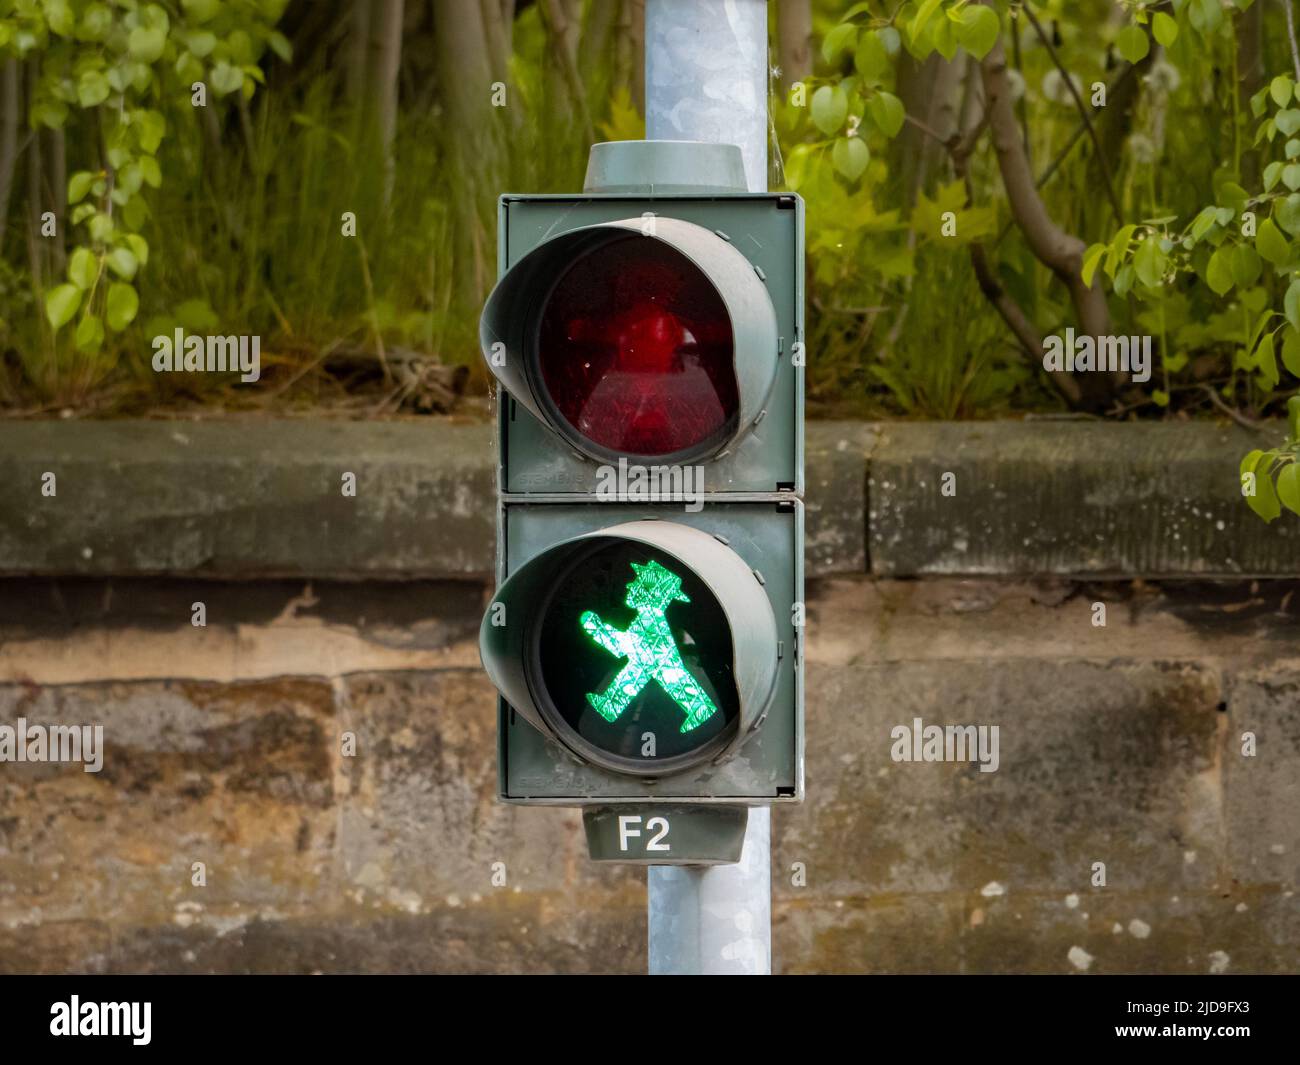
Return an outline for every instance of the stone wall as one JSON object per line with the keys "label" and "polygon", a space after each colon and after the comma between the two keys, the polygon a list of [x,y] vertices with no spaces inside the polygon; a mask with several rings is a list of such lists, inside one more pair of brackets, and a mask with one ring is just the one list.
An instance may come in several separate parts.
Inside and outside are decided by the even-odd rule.
{"label": "stone wall", "polygon": [[[453,427],[450,439],[421,426],[241,426],[6,426],[0,429],[0,473],[8,487],[0,522],[0,722],[102,723],[107,743],[102,772],[66,765],[0,763],[0,971],[278,971],[637,972],[645,968],[645,871],[589,862],[578,811],[507,807],[496,802],[494,694],[477,664],[476,627],[489,593],[491,466],[481,427]],[[1179,488],[1125,474],[1108,496],[1102,475],[1072,494],[1046,476],[1090,478],[1083,448],[1045,459],[1033,426],[833,426],[810,432],[807,803],[773,815],[774,969],[783,972],[1284,972],[1300,964],[1300,600],[1292,525],[1262,526],[1232,496],[1237,436],[1183,438]],[[891,731],[922,722],[999,726],[999,767],[893,761]],[[1171,534],[1162,549],[1089,520],[1120,522],[1136,498],[1151,529],[1231,501],[1245,514],[1233,541],[1198,540],[1192,558]],[[938,487],[921,433],[941,441],[959,486],[951,509],[920,520]],[[1003,535],[1050,499],[1052,537],[1017,546]],[[1123,447],[1156,476],[1170,454],[1135,432]],[[204,449],[180,472],[159,443],[177,432]],[[40,472],[60,470],[56,517],[41,509]],[[338,504],[338,476],[360,467],[358,497]],[[1269,578],[1203,579],[1232,569]],[[1207,518],[1237,529],[1237,509]],[[193,603],[204,603],[207,626],[192,626]]]}

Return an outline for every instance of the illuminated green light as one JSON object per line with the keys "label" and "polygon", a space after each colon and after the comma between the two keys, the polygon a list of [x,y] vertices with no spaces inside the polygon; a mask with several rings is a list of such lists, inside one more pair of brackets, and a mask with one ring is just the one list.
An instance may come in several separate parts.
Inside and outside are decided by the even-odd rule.
{"label": "illuminated green light", "polygon": [[615,629],[590,610],[580,616],[581,626],[597,644],[614,656],[628,658],[628,663],[600,694],[588,693],[586,697],[591,706],[609,722],[615,722],[652,679],[656,681],[687,715],[680,732],[690,732],[714,715],[718,709],[685,666],[666,618],[666,609],[672,601],[691,602],[681,588],[681,578],[654,560],[642,565],[630,563],[637,576],[627,586],[626,605],[638,613],[625,632]]}

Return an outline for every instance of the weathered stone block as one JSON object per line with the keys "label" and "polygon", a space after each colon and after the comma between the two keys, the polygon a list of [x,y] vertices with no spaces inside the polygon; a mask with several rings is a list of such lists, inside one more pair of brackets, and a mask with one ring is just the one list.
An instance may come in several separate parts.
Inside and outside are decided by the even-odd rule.
{"label": "weathered stone block", "polygon": [[[367,576],[397,578],[485,575],[493,568],[495,469],[488,426],[437,421],[364,423],[292,420],[230,421],[11,422],[0,426],[0,481],[5,487],[5,504],[0,512],[0,565],[9,574],[272,576]],[[40,493],[43,472],[55,473],[56,496]],[[343,496],[343,474],[356,474],[356,496]]]}
{"label": "weathered stone block", "polygon": [[[1286,435],[1281,425],[1254,432],[1199,423],[925,423],[886,423],[871,458],[868,494],[869,552],[872,572],[881,576],[984,574],[1015,575],[1294,575],[1300,572],[1300,521],[1285,518],[1266,526],[1240,498],[1239,461],[1252,448],[1273,446]],[[954,473],[955,495],[943,495],[943,474]]]}
{"label": "weathered stone block", "polygon": [[[1300,890],[1300,662],[1294,659],[1235,673],[1228,689],[1229,726],[1223,753],[1227,818],[1227,846],[1234,878],[1246,883],[1272,882],[1285,890]],[[1246,732],[1253,733],[1254,755],[1244,754]]]}
{"label": "weathered stone block", "polygon": [[867,463],[878,436],[877,428],[864,422],[809,422],[806,435],[805,456],[806,478],[806,508],[805,567],[809,577],[837,573],[862,573],[867,569],[865,516]]}

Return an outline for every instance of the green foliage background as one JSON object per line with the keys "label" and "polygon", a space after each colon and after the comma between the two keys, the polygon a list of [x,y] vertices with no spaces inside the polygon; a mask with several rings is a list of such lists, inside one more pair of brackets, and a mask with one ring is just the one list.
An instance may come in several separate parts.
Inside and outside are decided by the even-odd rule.
{"label": "green foliage background", "polygon": [[[288,0],[0,0],[0,58],[23,103],[0,202],[0,403],[25,414],[65,408],[116,413],[206,403],[221,405],[325,405],[347,391],[320,368],[339,346],[402,346],[444,363],[478,367],[475,318],[494,271],[496,193],[577,189],[590,141],[642,136],[632,0],[518,3],[504,53],[439,53],[447,16],[481,18],[490,44],[494,4],[449,0],[404,9],[391,140],[383,131],[383,100],[352,82],[348,56],[378,47],[354,16],[387,0],[318,5]],[[1284,3],[1252,0],[890,0],[851,4],[812,0],[812,62],[797,74],[773,69],[774,183],[798,190],[808,203],[809,392],[815,411],[960,419],[1023,411],[1063,413],[1080,403],[1063,396],[988,296],[995,289],[1043,337],[1078,325],[1065,273],[1101,285],[1115,335],[1153,335],[1159,364],[1149,385],[1117,384],[1082,406],[1103,417],[1282,416],[1300,375],[1300,61]],[[1049,219],[1084,250],[1067,270],[1042,260],[1017,221],[992,134],[979,129],[981,64],[1004,54],[1020,138]],[[189,331],[262,335],[265,386],[240,390],[229,379],[152,373],[150,338],[179,326]],[[1246,458],[1262,489],[1247,500],[1266,518],[1300,506],[1296,417],[1284,445]],[[786,50],[776,3],[772,5],[773,67]],[[40,233],[43,211],[58,218],[57,236]],[[356,216],[356,237],[343,236],[344,213]]]}

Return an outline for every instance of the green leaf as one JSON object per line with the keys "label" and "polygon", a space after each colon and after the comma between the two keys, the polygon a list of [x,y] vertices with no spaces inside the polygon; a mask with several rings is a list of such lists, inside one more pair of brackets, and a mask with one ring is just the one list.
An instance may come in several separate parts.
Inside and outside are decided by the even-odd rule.
{"label": "green leaf", "polygon": [[940,5],[940,0],[923,0],[908,29],[909,35],[914,39],[918,38],[925,29],[931,18]]}
{"label": "green leaf", "polygon": [[108,69],[107,76],[113,90],[120,93],[125,91],[131,84],[130,65],[124,61],[120,61]]}
{"label": "green leaf", "polygon": [[[166,32],[171,24],[166,9],[156,3],[148,3],[139,8],[139,18],[140,24],[150,28],[156,28]],[[134,0],[128,6],[135,7]],[[275,5],[260,5],[269,7]]]}
{"label": "green leaf", "polygon": [[138,310],[138,297],[136,291],[130,284],[123,282],[114,282],[109,286],[106,304],[108,326],[115,332],[121,331],[134,319]]}
{"label": "green leaf", "polygon": [[137,260],[140,266],[146,265],[149,257],[149,247],[147,241],[138,234],[131,233],[124,236],[125,242]]}
{"label": "green leaf", "polygon": [[106,4],[97,2],[89,5],[81,16],[80,29],[79,35],[82,39],[92,41],[102,41],[108,37],[113,25],[113,14]]}
{"label": "green leaf", "polygon": [[1145,32],[1139,27],[1135,25],[1129,25],[1120,32],[1117,39],[1117,46],[1120,53],[1128,62],[1135,64],[1141,61],[1149,53],[1149,40]]}
{"label": "green leaf", "polygon": [[1264,184],[1264,188],[1266,192],[1272,189],[1280,178],[1284,164],[1282,161],[1274,161],[1266,166],[1263,174]]}
{"label": "green leaf", "polygon": [[868,166],[870,159],[869,149],[861,137],[838,138],[832,150],[832,161],[835,169],[851,182],[857,180]]}
{"label": "green leaf", "polygon": [[883,41],[878,33],[872,31],[861,34],[854,59],[855,69],[869,85],[876,85],[889,69],[890,61]]}
{"label": "green leaf", "polygon": [[104,340],[104,331],[102,323],[98,317],[87,313],[79,323],[74,335],[74,340],[77,350],[87,353],[92,353],[98,350]]}
{"label": "green leaf", "polygon": [[160,167],[156,159],[152,156],[141,156],[138,165],[143,181],[154,189],[159,188],[162,180]]}
{"label": "green leaf", "polygon": [[[243,88],[244,72],[224,61],[220,61],[212,69],[210,77],[212,87],[218,95],[225,95]],[[817,95],[824,91],[829,91],[829,86],[823,86],[814,96],[814,109]],[[842,90],[833,90],[839,92],[843,95]],[[847,102],[844,109],[847,111]]]}
{"label": "green leaf", "polygon": [[117,174],[117,179],[114,197],[115,201],[123,203],[138,192],[143,181],[143,176],[139,165],[132,161],[120,169]]}
{"label": "green leaf", "polygon": [[158,148],[166,131],[166,121],[162,114],[154,110],[134,111],[132,116],[138,145],[143,151],[152,155]]}
{"label": "green leaf", "polygon": [[1294,329],[1300,332],[1300,279],[1291,282],[1284,297],[1284,305],[1285,317]]}
{"label": "green leaf", "polygon": [[960,20],[955,31],[958,42],[966,51],[977,59],[982,59],[991,51],[1001,32],[1000,22],[997,13],[989,7],[971,5],[961,10]]}
{"label": "green leaf", "polygon": [[1244,474],[1248,472],[1255,473],[1255,494],[1245,496],[1246,502],[1255,513],[1269,523],[1280,515],[1281,509],[1269,471],[1274,459],[1272,454],[1256,450],[1249,453],[1242,461],[1240,473]]}
{"label": "green leaf", "polygon": [[1238,286],[1245,288],[1253,284],[1258,278],[1262,269],[1260,259],[1254,248],[1247,244],[1239,244],[1233,250],[1230,266],[1233,279]]}
{"label": "green leaf", "polygon": [[1294,513],[1300,514],[1300,467],[1295,460],[1283,467],[1277,476],[1276,487],[1277,494],[1281,503]]}
{"label": "green leaf", "polygon": [[48,290],[45,296],[45,313],[50,325],[56,332],[73,317],[81,301],[81,291],[75,284],[65,283]]}
{"label": "green leaf", "polygon": [[87,171],[80,171],[75,173],[70,177],[68,182],[67,201],[69,205],[79,203],[89,192],[94,180],[94,175]]}
{"label": "green leaf", "polygon": [[1245,189],[1235,182],[1225,181],[1218,186],[1217,199],[1220,204],[1225,205],[1218,214],[1218,218],[1221,224],[1226,224],[1235,214],[1243,209],[1249,197]]}
{"label": "green leaf", "polygon": [[91,251],[85,248],[77,248],[69,259],[68,268],[68,278],[81,291],[89,290],[94,283],[97,273],[97,263]]}
{"label": "green leaf", "polygon": [[112,90],[107,78],[103,72],[98,70],[90,70],[82,74],[77,85],[77,95],[78,103],[84,108],[94,107],[103,102],[110,94]]}
{"label": "green leaf", "polygon": [[176,60],[174,69],[180,82],[186,86],[191,86],[196,82],[203,80],[204,74],[204,68],[202,63],[187,51],[181,53]]}
{"label": "green leaf", "polygon": [[1284,135],[1289,137],[1300,129],[1300,110],[1292,109],[1287,109],[1279,112],[1273,119],[1277,129],[1281,131]]}
{"label": "green leaf", "polygon": [[75,19],[67,0],[44,0],[44,10],[47,26],[52,33],[65,37],[70,37],[74,31]]}
{"label": "green leaf", "polygon": [[1215,207],[1209,206],[1201,210],[1192,224],[1190,233],[1194,241],[1200,241],[1217,222],[1217,212]]}
{"label": "green leaf", "polygon": [[813,95],[810,109],[813,122],[821,132],[828,136],[835,134],[842,126],[847,116],[848,108],[847,96],[841,87],[821,86]]}
{"label": "green leaf", "polygon": [[175,308],[175,316],[179,324],[183,326],[187,332],[206,334],[216,331],[219,319],[209,303],[203,299],[192,299],[183,302]]}
{"label": "green leaf", "polygon": [[97,211],[89,223],[89,230],[92,240],[102,243],[106,243],[111,239],[115,229],[112,217],[104,211]]}
{"label": "green leaf", "polygon": [[235,65],[244,66],[253,62],[254,57],[251,36],[243,30],[237,29],[227,35],[225,42],[231,60]]}
{"label": "green leaf", "polygon": [[1289,328],[1284,332],[1281,354],[1282,363],[1291,375],[1300,378],[1300,334],[1293,328]]}
{"label": "green leaf", "polygon": [[1292,396],[1288,401],[1287,407],[1288,415],[1289,439],[1291,443],[1300,442],[1300,396]]}
{"label": "green leaf", "polygon": [[220,12],[221,6],[220,0],[182,0],[182,7],[191,20],[201,23],[210,20]]}
{"label": "green leaf", "polygon": [[34,105],[30,112],[30,121],[33,126],[42,125],[51,129],[61,129],[66,122],[68,114],[68,107],[62,100],[44,100]]}
{"label": "green leaf", "polygon": [[1270,84],[1269,93],[1276,105],[1280,108],[1286,107],[1292,97],[1295,84],[1292,78],[1283,74],[1275,77]]}
{"label": "green leaf", "polygon": [[143,26],[138,26],[130,32],[128,39],[128,51],[131,57],[144,64],[151,64],[161,56],[166,43],[166,31],[161,28],[147,28]]}
{"label": "green leaf", "polygon": [[1265,219],[1261,224],[1256,235],[1255,245],[1258,252],[1264,259],[1276,266],[1286,262],[1290,255],[1290,246],[1272,219]]}
{"label": "green leaf", "polygon": [[1132,263],[1125,263],[1118,271],[1114,280],[1114,288],[1115,294],[1121,297],[1126,296],[1131,289],[1136,276]]}
{"label": "green leaf", "polygon": [[290,62],[292,58],[292,48],[290,43],[284,35],[277,31],[272,31],[267,38],[267,44],[278,57],[285,62]]}
{"label": "green leaf", "polygon": [[1300,190],[1300,164],[1294,163],[1290,163],[1284,166],[1282,173],[1282,181],[1292,192]]}
{"label": "green leaf", "polygon": [[1153,400],[1157,406],[1163,408],[1167,407],[1170,401],[1170,397],[1168,393],[1161,389],[1153,389],[1151,395]]}
{"label": "green leaf", "polygon": [[1139,247],[1134,257],[1133,264],[1139,280],[1149,288],[1157,288],[1162,284],[1167,258],[1160,249],[1157,237],[1149,235]]}
{"label": "green leaf", "polygon": [[1219,28],[1222,23],[1223,15],[1221,0],[1190,0],[1188,7],[1188,16],[1194,28],[1203,35],[1207,37]]}
{"label": "green leaf", "polygon": [[1083,258],[1081,276],[1085,285],[1091,288],[1096,271],[1102,257],[1107,252],[1107,245],[1098,243],[1088,248]]}
{"label": "green leaf", "polygon": [[1231,248],[1226,246],[1216,250],[1211,257],[1207,266],[1205,278],[1207,283],[1216,295],[1223,296],[1233,287],[1233,277],[1231,267]]}
{"label": "green leaf", "polygon": [[107,256],[107,263],[109,267],[117,276],[129,281],[135,276],[138,265],[135,255],[125,247],[118,247],[110,251]]}
{"label": "green leaf", "polygon": [[1274,335],[1270,333],[1264,337],[1255,354],[1255,363],[1270,389],[1275,387],[1279,383],[1280,377],[1277,364]]}
{"label": "green leaf", "polygon": [[837,25],[828,32],[822,42],[822,57],[827,64],[833,64],[841,53],[853,48],[859,29],[856,23],[845,22]]}
{"label": "green leaf", "polygon": [[785,183],[788,188],[797,191],[804,182],[806,175],[811,146],[807,144],[797,144],[785,159],[784,173]]}
{"label": "green leaf", "polygon": [[878,90],[868,102],[868,109],[872,119],[880,130],[889,138],[895,137],[901,129],[905,118],[904,105],[898,97],[888,92]]}
{"label": "green leaf", "polygon": [[1105,265],[1105,270],[1108,276],[1114,278],[1118,267],[1128,253],[1129,243],[1137,227],[1131,223],[1121,228],[1112,239],[1108,249]]}
{"label": "green leaf", "polygon": [[1274,217],[1281,228],[1293,236],[1300,236],[1300,193],[1292,193],[1275,204]]}
{"label": "green leaf", "polygon": [[949,18],[944,17],[933,21],[930,28],[933,43],[936,51],[947,60],[951,60],[957,51],[958,45],[956,30],[956,24]]}
{"label": "green leaf", "polygon": [[133,197],[123,206],[122,215],[127,227],[134,230],[142,228],[148,215],[148,210],[142,197]]}
{"label": "green leaf", "polygon": [[1178,35],[1178,25],[1174,18],[1164,12],[1156,12],[1153,21],[1153,33],[1157,41],[1163,46],[1167,48],[1173,44]]}
{"label": "green leaf", "polygon": [[217,40],[215,35],[207,31],[198,31],[189,34],[186,40],[187,47],[190,54],[197,58],[206,58],[216,46]]}

